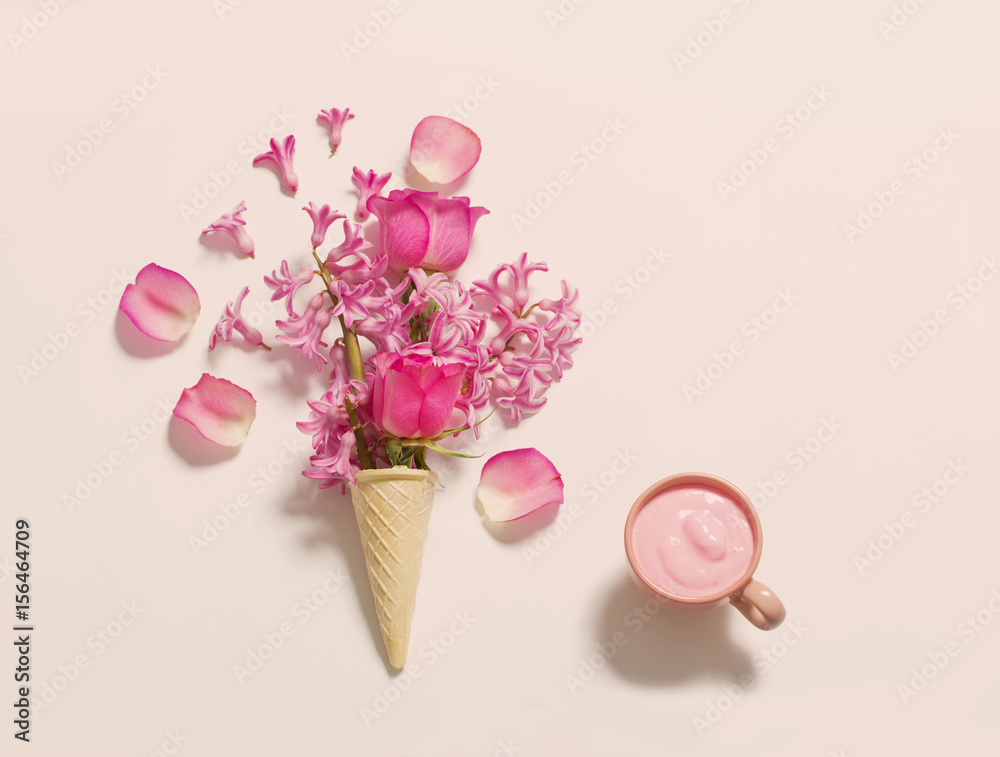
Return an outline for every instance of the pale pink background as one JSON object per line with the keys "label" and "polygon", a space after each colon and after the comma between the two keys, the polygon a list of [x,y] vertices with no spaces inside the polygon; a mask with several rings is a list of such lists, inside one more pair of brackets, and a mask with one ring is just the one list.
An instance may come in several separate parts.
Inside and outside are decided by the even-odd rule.
{"label": "pale pink background", "polygon": [[[990,2],[902,4],[915,11],[895,34],[879,31],[894,3],[708,2],[700,3],[516,2],[488,5],[436,0],[351,3],[243,1],[221,17],[211,0],[164,3],[7,1],[2,16],[0,248],[4,269],[6,471],[0,539],[0,628],[12,620],[13,521],[31,519],[35,695],[83,655],[88,666],[33,722],[31,755],[151,755],[180,733],[183,755],[353,754],[388,755],[925,755],[995,750],[1000,692],[1000,622],[987,607],[999,586],[996,492],[999,278],[965,301],[954,291],[996,253],[1000,110],[996,33],[1000,7]],[[447,467],[432,521],[410,652],[421,673],[401,695],[383,661],[351,513],[342,500],[296,475],[308,451],[294,425],[321,387],[292,373],[296,358],[204,347],[215,319],[245,281],[254,284],[249,303],[267,303],[260,278],[307,239],[306,200],[351,207],[350,166],[393,171],[399,188],[412,126],[469,98],[465,122],[483,137],[484,157],[460,190],[488,208],[462,279],[468,282],[523,251],[550,264],[546,295],[565,276],[581,289],[589,337],[542,414],[512,431],[494,426],[481,452],[535,445],[563,471],[568,499],[559,521],[544,513],[510,534],[485,529],[473,501],[479,462]],[[717,473],[757,496],[766,539],[759,574],[787,603],[786,627],[763,634],[728,608],[697,617],[635,615],[643,598],[627,581],[621,530],[631,501],[656,479],[689,469]],[[183,272],[199,290],[205,310],[190,337],[168,354],[138,356],[107,285],[121,269],[129,279],[149,260]],[[191,439],[182,424],[154,420],[207,370],[251,389],[260,413],[242,450],[211,465],[183,453]],[[294,200],[279,193],[273,173],[249,167],[247,137],[267,127],[278,108],[299,140],[300,193]],[[259,254],[254,262],[199,243],[199,229],[244,198]],[[355,110],[340,155],[327,160],[317,110],[335,106]],[[906,190],[864,234],[850,242],[842,227],[897,180]],[[188,541],[242,493],[254,501],[197,557]],[[52,166],[105,117],[114,129],[60,182]],[[203,211],[186,221],[178,208],[235,159],[240,170]],[[123,463],[72,513],[62,498],[114,452]],[[295,633],[242,685],[233,670],[287,622]],[[897,687],[946,648],[957,652],[924,690],[904,703]],[[716,185],[765,144],[778,150],[725,201]],[[941,309],[947,320],[897,372],[888,357]],[[72,321],[79,331],[36,377],[19,371]],[[915,183],[907,161],[932,146],[940,128],[959,135]],[[562,176],[572,178],[534,222],[517,230],[513,217]],[[166,76],[122,121],[121,94],[141,85],[149,66]],[[673,57],[710,26],[722,31],[683,72]],[[143,610],[109,647],[95,641],[131,601]],[[373,14],[392,19],[356,56],[343,53]],[[790,139],[784,115],[808,104],[812,88],[829,93]],[[15,36],[44,4],[59,11],[24,45]],[[2,641],[2,700],[14,697],[12,645]],[[457,613],[475,619],[440,657],[430,645],[447,641]],[[702,370],[719,377],[690,404],[683,390]],[[369,725],[361,712],[387,692],[397,701]],[[879,537],[890,549],[868,569],[855,563]],[[297,602],[316,590],[327,602],[304,622]],[[797,299],[775,321],[767,309],[782,290]],[[271,464],[283,473],[257,493],[255,471]],[[582,688],[570,686],[590,658],[603,665]],[[938,480],[943,496],[930,508],[913,499]],[[578,150],[603,134],[609,140],[591,163]],[[351,576],[332,596],[320,587],[339,569]],[[965,617],[979,611],[994,622],[970,633]],[[299,445],[292,463],[276,462],[286,442]],[[2,751],[14,753],[8,708]],[[609,661],[600,649],[626,640]]]}

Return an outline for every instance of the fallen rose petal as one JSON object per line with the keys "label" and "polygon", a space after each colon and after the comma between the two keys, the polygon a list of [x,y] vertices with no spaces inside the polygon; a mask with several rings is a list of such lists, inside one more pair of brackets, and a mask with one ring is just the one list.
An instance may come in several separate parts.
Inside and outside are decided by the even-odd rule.
{"label": "fallen rose petal", "polygon": [[487,516],[493,521],[504,522],[518,519],[546,505],[562,503],[564,486],[561,476],[552,463],[535,448],[524,448],[499,453],[488,460],[483,468],[477,494]]}
{"label": "fallen rose petal", "polygon": [[199,316],[201,307],[199,297],[193,287],[182,275],[151,262],[139,271],[134,284],[127,285],[120,301],[119,308],[141,332],[154,339],[161,341],[176,341],[189,332]]}
{"label": "fallen rose petal", "polygon": [[419,122],[413,133],[410,149],[410,160],[415,169],[427,180],[435,183],[446,184],[457,180],[469,172],[479,160],[482,148],[480,138],[470,129],[452,119],[441,116],[428,116]]}
{"label": "fallen rose petal", "polygon": [[248,391],[226,380],[214,377],[205,373],[194,387],[185,388],[173,411],[174,415],[192,424],[203,438],[223,446],[232,447],[241,445],[245,440],[256,413],[256,401]]}

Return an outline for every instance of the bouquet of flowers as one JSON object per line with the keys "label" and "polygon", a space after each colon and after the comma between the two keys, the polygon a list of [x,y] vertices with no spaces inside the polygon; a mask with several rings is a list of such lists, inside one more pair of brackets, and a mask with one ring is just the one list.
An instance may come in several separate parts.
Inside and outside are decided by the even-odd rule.
{"label": "bouquet of flowers", "polygon": [[[393,667],[403,667],[436,475],[431,469],[428,452],[461,456],[442,442],[469,430],[478,437],[480,423],[496,409],[516,421],[541,409],[547,389],[571,366],[580,317],[576,292],[563,280],[558,298],[532,299],[529,283],[532,273],[548,270],[544,263],[530,262],[526,253],[495,268],[487,278],[466,286],[453,277],[468,256],[476,223],[490,211],[463,198],[405,188],[382,193],[392,175],[354,169],[352,180],[358,192],[356,220],[377,219],[376,245],[366,239],[363,225],[328,206],[310,202],[303,208],[313,224],[308,245],[312,265],[298,267],[283,259],[263,281],[283,304],[288,317],[276,320],[277,340],[295,349],[329,380],[323,395],[308,402],[310,416],[296,426],[312,438],[313,453],[303,474],[325,487],[350,487],[383,638]],[[201,306],[193,289],[180,275],[151,264],[123,296],[122,308],[142,331],[160,339],[191,327]],[[553,466],[533,449],[504,453],[482,485],[494,492],[490,504],[501,520],[510,520],[548,502],[561,501],[562,484]],[[253,420],[255,403],[250,393],[231,383],[205,374],[195,387],[185,390],[175,412],[211,440],[224,444],[240,444]],[[448,185],[467,173],[480,158],[481,142],[472,131],[448,118],[431,116],[418,123],[411,142],[411,163],[431,182]],[[240,313],[247,287],[225,309],[210,338],[210,349],[238,337],[264,349],[272,349]],[[291,135],[253,161],[275,168],[286,191],[295,194],[299,183],[293,166],[295,142]],[[227,232],[241,255],[256,255],[239,204],[203,232]],[[317,116],[330,130],[331,153],[338,149],[350,110],[330,109]],[[335,246],[325,243],[331,226],[342,220],[343,238]],[[156,309],[169,289],[173,304],[162,313]],[[165,329],[153,321],[179,319],[184,323]]]}

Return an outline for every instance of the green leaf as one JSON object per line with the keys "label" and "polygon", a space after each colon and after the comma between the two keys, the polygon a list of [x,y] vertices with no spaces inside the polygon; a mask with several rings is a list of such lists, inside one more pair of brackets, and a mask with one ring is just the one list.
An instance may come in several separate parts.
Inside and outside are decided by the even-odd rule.
{"label": "green leaf", "polygon": [[423,470],[431,470],[426,461],[426,448],[421,446],[413,449],[415,453],[413,457],[416,467]]}
{"label": "green leaf", "polygon": [[390,462],[395,466],[402,464],[403,446],[400,440],[396,438],[387,438],[386,443],[386,449]]}
{"label": "green leaf", "polygon": [[435,440],[440,440],[457,433],[477,427],[488,420],[496,410],[495,407],[487,416],[475,424],[458,428],[450,429],[444,431],[435,438]]}
{"label": "green leaf", "polygon": [[423,441],[423,445],[441,454],[455,457],[471,459],[482,457],[482,454],[478,455],[469,455],[449,450],[441,446],[434,441],[429,439]]}

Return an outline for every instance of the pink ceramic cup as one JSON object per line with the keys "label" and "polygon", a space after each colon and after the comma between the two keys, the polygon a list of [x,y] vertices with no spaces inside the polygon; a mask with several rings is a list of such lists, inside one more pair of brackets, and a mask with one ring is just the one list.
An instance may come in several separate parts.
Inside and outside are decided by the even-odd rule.
{"label": "pink ceramic cup", "polygon": [[[753,578],[760,558],[763,540],[759,518],[748,497],[734,485],[718,477],[701,473],[682,473],[664,479],[654,484],[641,494],[632,507],[625,525],[625,548],[633,579],[645,594],[667,608],[683,612],[701,611],[731,603],[758,628],[769,630],[778,626],[785,618],[785,609],[782,603],[766,585]],[[714,490],[729,498],[743,509],[753,534],[753,554],[747,569],[734,583],[722,590],[703,596],[690,597],[673,594],[658,586],[644,574],[636,557],[633,541],[636,519],[641,509],[655,496],[675,487],[703,487]]]}

